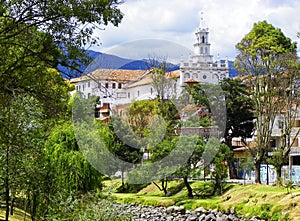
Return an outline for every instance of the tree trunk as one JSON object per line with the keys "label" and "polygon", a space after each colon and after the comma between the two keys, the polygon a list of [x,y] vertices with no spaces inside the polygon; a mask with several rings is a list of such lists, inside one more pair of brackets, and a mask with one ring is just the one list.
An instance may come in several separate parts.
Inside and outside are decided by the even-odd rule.
{"label": "tree trunk", "polygon": [[188,177],[186,175],[185,177],[184,175],[183,180],[188,192],[188,196],[189,198],[193,198],[193,194],[192,189],[188,181]]}
{"label": "tree trunk", "polygon": [[261,184],[261,180],[260,175],[261,175],[260,168],[261,163],[262,162],[258,161],[256,162],[255,163],[255,181],[257,184]]}
{"label": "tree trunk", "polygon": [[8,221],[9,219],[9,214],[10,210],[9,206],[10,196],[9,177],[9,147],[7,147],[6,150],[6,163],[5,180],[5,200],[6,206],[5,221]]}
{"label": "tree trunk", "polygon": [[162,185],[162,188],[165,196],[167,196],[168,192],[167,191],[167,179],[162,179],[161,181]]}
{"label": "tree trunk", "polygon": [[277,184],[283,185],[282,184],[282,171],[281,173],[282,169],[282,165],[277,165],[275,169],[276,169],[276,176]]}
{"label": "tree trunk", "polygon": [[9,180],[7,176],[5,179],[5,205],[6,203],[5,207],[6,205],[5,221],[8,221],[9,220],[9,216],[10,210],[9,203],[10,199],[9,199],[10,197]]}

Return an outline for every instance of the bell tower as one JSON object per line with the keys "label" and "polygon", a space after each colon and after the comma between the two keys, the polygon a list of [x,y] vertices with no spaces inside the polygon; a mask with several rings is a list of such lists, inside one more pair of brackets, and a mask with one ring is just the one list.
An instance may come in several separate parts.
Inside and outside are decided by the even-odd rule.
{"label": "bell tower", "polygon": [[192,46],[194,46],[194,53],[196,57],[201,57],[200,61],[204,62],[208,62],[212,61],[212,57],[210,54],[210,44],[208,39],[209,33],[208,28],[205,27],[203,16],[203,11],[201,14],[201,19],[200,23],[199,28],[198,27],[195,34],[196,36],[196,43]]}

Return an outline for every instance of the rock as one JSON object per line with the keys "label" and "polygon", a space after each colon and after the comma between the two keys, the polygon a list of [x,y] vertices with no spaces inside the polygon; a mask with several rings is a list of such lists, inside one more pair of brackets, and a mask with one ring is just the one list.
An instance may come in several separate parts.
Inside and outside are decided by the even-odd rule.
{"label": "rock", "polygon": [[235,207],[231,207],[230,209],[230,213],[233,214],[235,214],[236,210],[235,212]]}
{"label": "rock", "polygon": [[180,207],[176,207],[175,206],[174,211],[180,214],[185,214],[185,212],[186,212],[184,207],[182,206],[178,206]]}
{"label": "rock", "polygon": [[206,211],[203,207],[199,207],[194,210],[196,213],[200,213],[201,214],[206,213]]}
{"label": "rock", "polygon": [[175,206],[169,206],[166,210],[167,214],[173,213],[175,209]]}
{"label": "rock", "polygon": [[187,220],[188,221],[196,221],[197,220],[197,216],[193,215],[192,215],[188,217]]}

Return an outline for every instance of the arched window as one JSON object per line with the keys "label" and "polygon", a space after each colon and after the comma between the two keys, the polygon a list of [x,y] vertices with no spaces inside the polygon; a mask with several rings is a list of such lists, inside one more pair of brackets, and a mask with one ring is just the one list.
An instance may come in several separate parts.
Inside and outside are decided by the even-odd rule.
{"label": "arched window", "polygon": [[185,73],[184,76],[185,79],[189,79],[190,78],[190,74],[189,73]]}
{"label": "arched window", "polygon": [[206,37],[202,36],[202,43],[205,43],[205,38]]}
{"label": "arched window", "polygon": [[194,76],[192,77],[197,79],[198,78],[198,74],[196,73],[195,73],[192,75]]}

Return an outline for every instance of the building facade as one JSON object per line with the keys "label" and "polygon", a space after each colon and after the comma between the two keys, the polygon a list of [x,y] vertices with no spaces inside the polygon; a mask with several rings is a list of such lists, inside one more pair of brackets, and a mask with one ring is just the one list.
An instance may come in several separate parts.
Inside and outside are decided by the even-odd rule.
{"label": "building facade", "polygon": [[[150,70],[126,70],[104,69],[99,69],[79,78],[71,79],[71,83],[75,85],[76,91],[80,92],[84,98],[88,98],[94,95],[100,97],[100,105],[109,104],[110,106],[114,106],[128,104],[135,100],[139,100],[152,99],[158,96],[158,92],[154,85],[153,78],[154,73]],[[214,63],[213,57],[210,53],[209,33],[208,28],[200,27],[196,31],[196,42],[194,45],[194,54],[180,62],[179,70],[167,73],[166,74],[167,78],[172,79],[169,83],[165,97],[167,99],[175,96],[179,96],[182,91],[188,82],[194,82],[216,84],[221,80],[229,77],[229,72],[228,61],[226,60],[222,62],[218,55],[218,60]]]}

